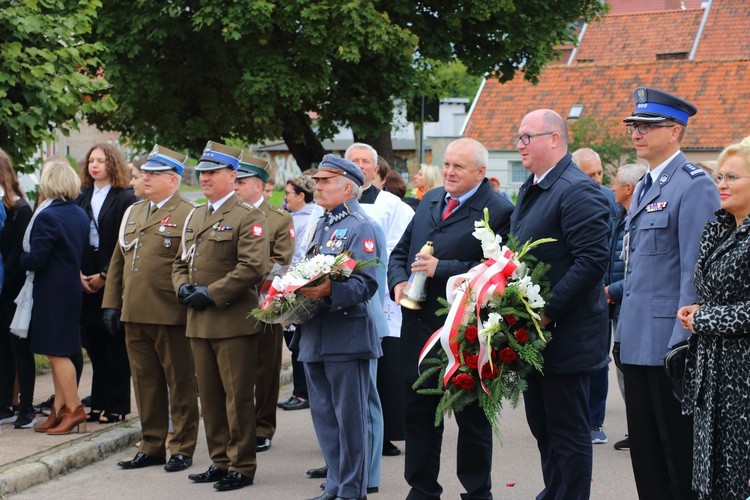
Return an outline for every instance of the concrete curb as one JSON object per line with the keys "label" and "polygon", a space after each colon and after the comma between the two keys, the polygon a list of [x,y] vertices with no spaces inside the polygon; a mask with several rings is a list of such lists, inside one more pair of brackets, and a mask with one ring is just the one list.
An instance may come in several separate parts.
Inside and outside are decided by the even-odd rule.
{"label": "concrete curb", "polygon": [[[82,437],[54,447],[48,450],[0,467],[0,498],[19,492],[67,473],[84,467],[118,452],[132,445],[141,438],[140,420],[136,418],[111,428],[87,434]],[[292,383],[292,372],[291,363],[286,363],[281,367],[280,382],[281,387]]]}
{"label": "concrete curb", "polygon": [[24,459],[8,464],[0,469],[0,495],[4,496],[16,493],[33,486],[50,480],[73,470],[78,469],[107,457],[131,445],[139,439],[141,434],[140,428],[133,426],[139,420],[133,419],[116,427],[89,434],[84,437],[65,443]]}

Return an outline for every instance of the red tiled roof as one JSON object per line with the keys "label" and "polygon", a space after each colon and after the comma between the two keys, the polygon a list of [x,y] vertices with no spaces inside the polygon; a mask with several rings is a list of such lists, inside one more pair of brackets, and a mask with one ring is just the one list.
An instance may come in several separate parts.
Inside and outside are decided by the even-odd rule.
{"label": "red tiled roof", "polygon": [[714,0],[695,55],[695,60],[714,60],[718,59],[727,60],[746,58],[750,57],[750,3],[746,0]]}
{"label": "red tiled roof", "polygon": [[659,88],[684,98],[697,106],[699,114],[691,118],[683,144],[683,149],[719,149],[750,134],[750,116],[747,105],[750,97],[750,58],[738,61],[663,61],[634,64],[558,66],[550,66],[542,74],[536,87],[518,76],[514,80],[502,85],[495,80],[488,80],[483,87],[468,121],[464,134],[480,141],[490,150],[515,150],[515,145],[510,141],[524,115],[533,109],[550,108],[566,117],[573,103],[585,105],[583,115],[597,117],[613,127],[623,127],[622,120],[634,110],[631,95],[634,88],[641,85]]}
{"label": "red tiled roof", "polygon": [[699,8],[703,0],[671,0],[610,0],[606,2],[611,5],[610,15],[622,14],[673,9],[680,9],[683,3],[686,9]]}
{"label": "red tiled roof", "polygon": [[704,9],[666,11],[624,15],[607,15],[599,22],[589,24],[582,39],[573,64],[593,63],[606,63],[652,61],[656,60],[657,54],[676,53],[689,54],[703,15]]}

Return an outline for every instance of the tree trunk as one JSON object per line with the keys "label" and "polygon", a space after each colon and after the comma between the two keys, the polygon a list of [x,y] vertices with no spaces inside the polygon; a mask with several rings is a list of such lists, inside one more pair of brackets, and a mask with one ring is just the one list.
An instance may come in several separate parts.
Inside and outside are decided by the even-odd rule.
{"label": "tree trunk", "polygon": [[312,130],[310,118],[303,112],[297,112],[287,118],[284,122],[284,129],[282,132],[282,137],[300,169],[303,171],[309,168],[316,166],[322,159],[326,152],[323,147],[321,142]]}
{"label": "tree trunk", "polygon": [[360,142],[368,144],[374,148],[380,156],[382,156],[392,167],[394,164],[394,155],[391,137],[391,131],[390,127],[388,129],[382,130],[375,135],[369,136],[359,136],[355,134],[355,142]]}

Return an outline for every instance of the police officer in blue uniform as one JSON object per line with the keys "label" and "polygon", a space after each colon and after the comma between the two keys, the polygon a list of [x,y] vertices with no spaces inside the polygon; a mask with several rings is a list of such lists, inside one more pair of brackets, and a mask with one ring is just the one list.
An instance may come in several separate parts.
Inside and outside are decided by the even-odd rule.
{"label": "police officer in blue uniform", "polygon": [[[345,281],[331,281],[327,277],[322,285],[300,289],[309,298],[323,299],[322,311],[298,327],[292,342],[299,345],[299,360],[303,362],[308,383],[310,408],[317,436],[328,470],[324,491],[316,500],[351,499],[366,498],[368,467],[367,431],[369,384],[369,362],[383,355],[375,326],[368,313],[368,302],[377,292],[376,267],[368,267],[354,271]],[[384,244],[382,234],[377,232],[373,221],[364,214],[357,200],[364,178],[358,166],[351,161],[329,154],[323,158],[315,175],[317,203],[327,210],[318,222],[307,256],[318,254],[338,255],[346,251],[358,262],[371,259],[378,255],[378,248]]]}
{"label": "police officer in blue uniform", "polygon": [[697,497],[691,490],[692,460],[692,420],[683,415],[663,368],[663,359],[668,349],[689,336],[676,317],[677,309],[698,300],[693,284],[693,276],[698,254],[701,233],[706,222],[713,219],[719,203],[716,187],[704,171],[688,162],[680,148],[690,116],[696,115],[696,107],[682,99],[658,89],[640,86],[633,92],[636,108],[624,121],[639,157],[648,162],[649,170],[636,187],[626,229],[628,233],[625,242],[627,253],[623,301],[615,341],[620,341],[631,456],[639,497],[658,499]]}

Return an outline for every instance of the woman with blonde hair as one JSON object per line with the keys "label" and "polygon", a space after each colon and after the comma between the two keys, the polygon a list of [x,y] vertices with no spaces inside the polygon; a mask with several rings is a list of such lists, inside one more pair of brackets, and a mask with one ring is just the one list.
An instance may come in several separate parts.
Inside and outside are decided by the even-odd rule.
{"label": "woman with blonde hair", "polygon": [[443,185],[441,170],[436,165],[421,164],[419,170],[414,177],[414,184],[416,188],[415,197],[420,201],[426,192],[432,189]]}
{"label": "woman with blonde hair", "polygon": [[750,367],[750,231],[750,136],[740,143],[728,146],[719,156],[715,178],[721,201],[721,208],[717,213],[717,219],[706,224],[701,238],[694,280],[700,302],[680,308],[677,315],[683,327],[691,332],[685,369],[682,404],[683,413],[693,415],[693,470],[692,487],[702,499],[742,499],[750,497]]}
{"label": "woman with blonde hair", "polygon": [[76,371],[70,356],[81,350],[78,323],[82,300],[82,289],[79,275],[84,246],[88,238],[88,219],[82,209],[73,201],[80,188],[80,182],[76,173],[66,159],[51,159],[43,165],[39,190],[45,201],[37,207],[24,235],[20,265],[27,270],[27,283],[31,282],[33,302],[28,336],[32,352],[48,356],[51,365],[55,392],[54,405],[48,418],[44,423],[33,427],[36,432],[46,432],[51,435],[69,434],[74,428],[85,431],[86,414],[77,394]]}

